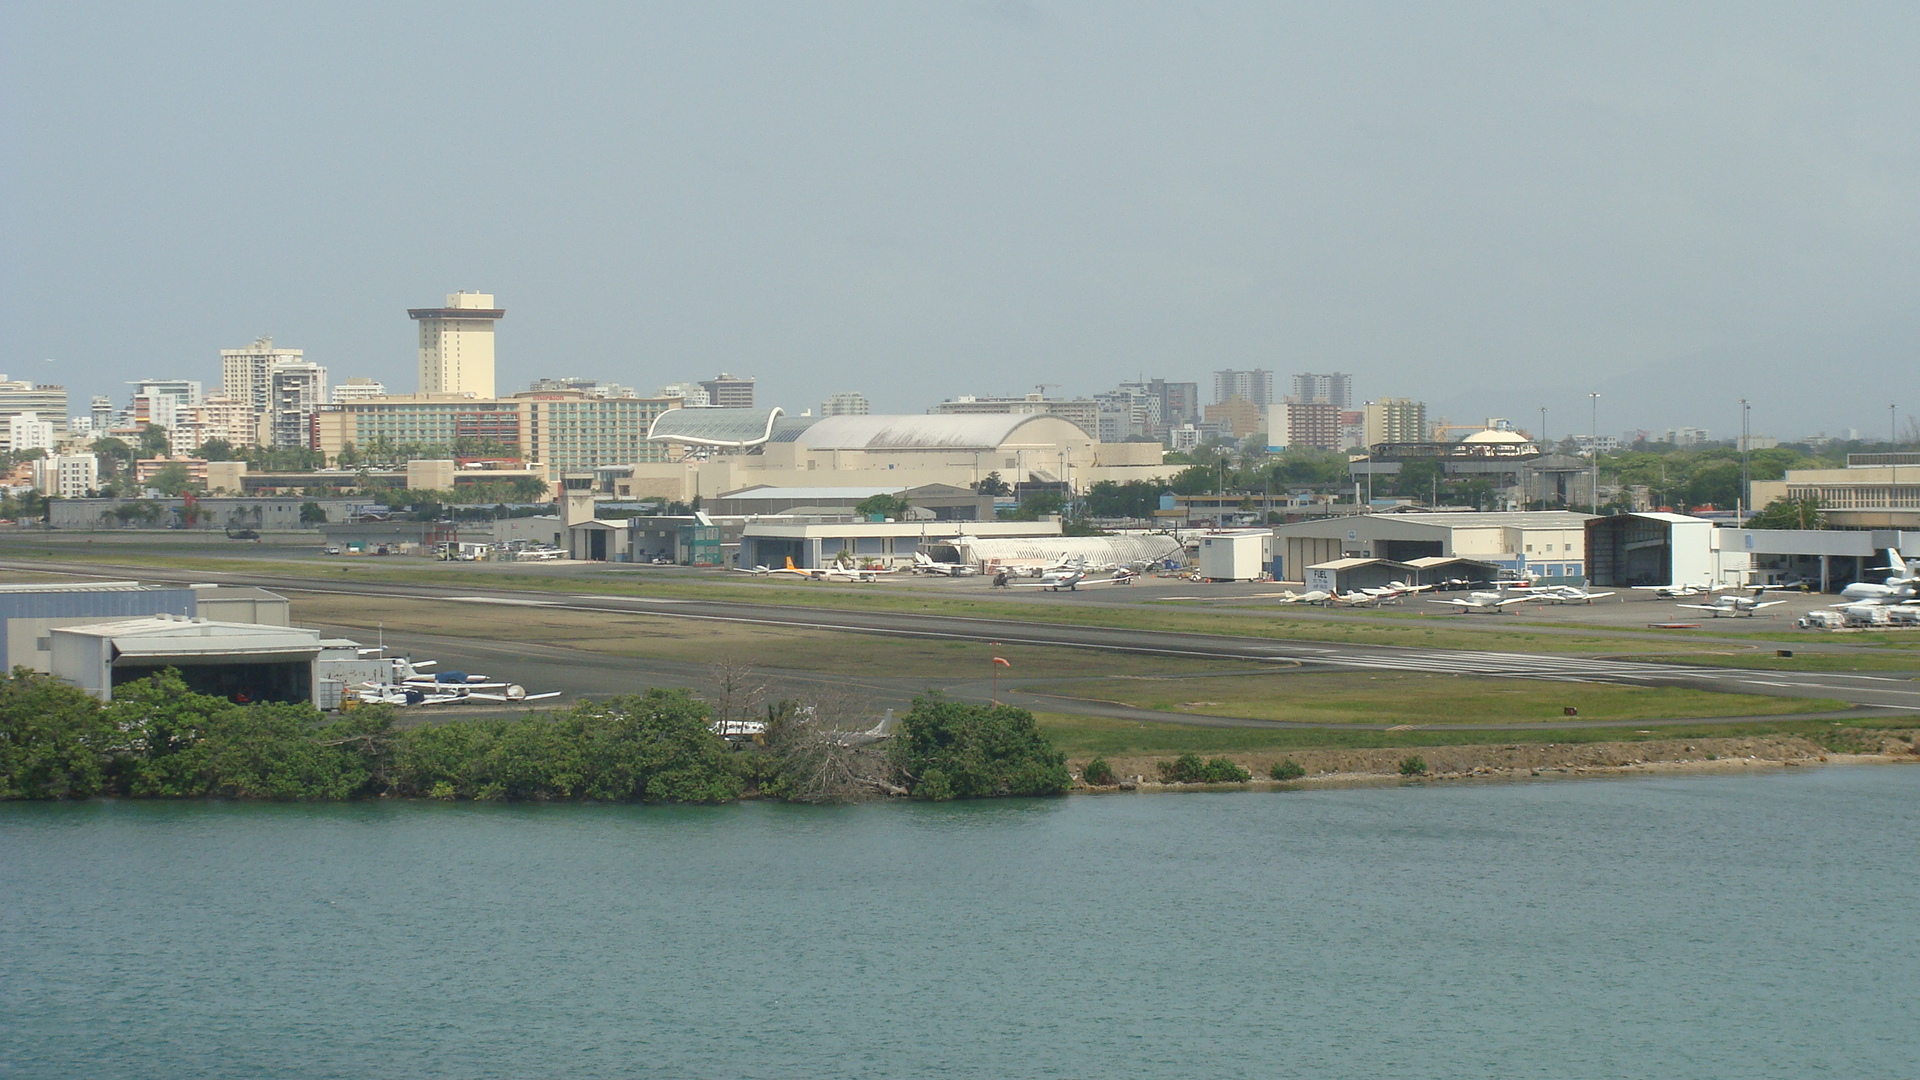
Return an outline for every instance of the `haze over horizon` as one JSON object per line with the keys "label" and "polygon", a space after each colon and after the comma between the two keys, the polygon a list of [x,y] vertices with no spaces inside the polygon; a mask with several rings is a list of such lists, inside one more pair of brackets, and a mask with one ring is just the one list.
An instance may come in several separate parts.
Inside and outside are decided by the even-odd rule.
{"label": "haze over horizon", "polygon": [[1755,401],[1754,432],[1884,435],[1891,401],[1907,427],[1920,340],[1919,10],[1890,4],[1371,6],[957,2],[920,4],[514,5],[11,5],[0,18],[0,193],[0,372],[69,387],[71,413],[143,376],[219,380],[217,352],[268,334],[331,370],[415,388],[415,331],[405,312],[466,288],[497,295],[502,393],[544,376],[599,377],[642,390],[728,371],[760,378],[762,401],[800,412],[837,390],[861,390],[879,411],[921,411],[945,396],[1025,392],[1044,382],[1081,395],[1141,374],[1202,382],[1218,367],[1352,371],[1360,396],[1415,396],[1458,422],[1496,414],[1556,436],[1589,429],[1588,390],[1601,391],[1599,431],[1691,425],[1737,433],[1741,396]]}

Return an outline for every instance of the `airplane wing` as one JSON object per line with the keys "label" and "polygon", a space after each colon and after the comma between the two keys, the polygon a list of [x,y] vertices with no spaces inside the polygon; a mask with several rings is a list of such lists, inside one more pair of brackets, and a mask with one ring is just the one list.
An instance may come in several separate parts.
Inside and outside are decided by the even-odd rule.
{"label": "airplane wing", "polygon": [[1615,595],[1616,593],[1609,591],[1604,592],[1590,593],[1585,594],[1583,598],[1589,600]]}
{"label": "airplane wing", "polygon": [[1511,604],[1528,602],[1537,598],[1529,596],[1519,596],[1500,599],[1496,602],[1496,606],[1505,606]]}
{"label": "airplane wing", "polygon": [[1717,612],[1733,610],[1723,605],[1680,604],[1676,607],[1690,609]]}
{"label": "airplane wing", "polygon": [[1461,607],[1476,607],[1481,606],[1468,601],[1455,598],[1441,599],[1427,598],[1425,602]]}
{"label": "airplane wing", "polygon": [[1780,605],[1788,602],[1784,600],[1779,600],[1775,601],[1768,601],[1755,603],[1751,607],[1752,611],[1767,607]]}

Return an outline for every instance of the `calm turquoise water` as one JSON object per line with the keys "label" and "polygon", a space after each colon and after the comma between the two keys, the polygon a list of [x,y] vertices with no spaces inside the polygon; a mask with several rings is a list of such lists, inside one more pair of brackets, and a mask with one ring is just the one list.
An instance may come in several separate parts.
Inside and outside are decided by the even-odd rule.
{"label": "calm turquoise water", "polygon": [[158,805],[0,806],[0,1075],[28,1077],[1073,1077],[1887,1077],[1920,1075],[1919,892],[1912,849],[1920,829],[1920,769],[1857,767],[1754,776],[1267,794],[1119,796],[989,805],[680,809],[567,807]]}

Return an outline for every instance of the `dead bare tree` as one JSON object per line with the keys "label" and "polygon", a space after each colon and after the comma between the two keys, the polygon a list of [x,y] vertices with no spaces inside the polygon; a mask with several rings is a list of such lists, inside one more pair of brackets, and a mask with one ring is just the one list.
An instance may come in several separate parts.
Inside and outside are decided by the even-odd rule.
{"label": "dead bare tree", "polygon": [[721,731],[729,730],[728,726],[739,722],[758,720],[765,701],[767,688],[765,680],[751,667],[731,657],[723,657],[708,666],[708,678],[700,693],[712,708],[714,720],[722,725]]}
{"label": "dead bare tree", "polygon": [[776,760],[783,795],[792,800],[809,802],[846,802],[908,793],[890,780],[887,757],[872,729],[878,718],[870,696],[856,685],[824,684],[798,701],[784,702],[769,721],[767,750]]}

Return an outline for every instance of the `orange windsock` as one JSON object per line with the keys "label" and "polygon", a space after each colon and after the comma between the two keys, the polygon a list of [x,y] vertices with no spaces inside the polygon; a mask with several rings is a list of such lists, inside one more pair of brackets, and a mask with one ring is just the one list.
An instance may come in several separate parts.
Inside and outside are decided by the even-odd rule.
{"label": "orange windsock", "polygon": [[992,659],[993,664],[1010,668],[1011,666],[1010,661],[998,656],[994,656]]}

